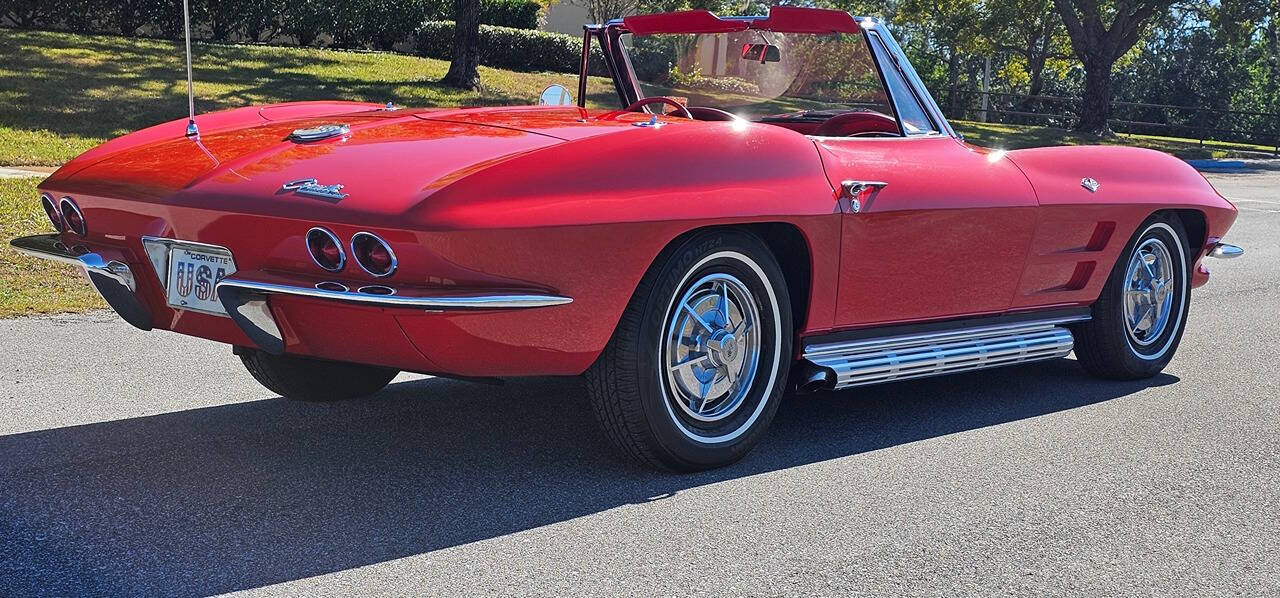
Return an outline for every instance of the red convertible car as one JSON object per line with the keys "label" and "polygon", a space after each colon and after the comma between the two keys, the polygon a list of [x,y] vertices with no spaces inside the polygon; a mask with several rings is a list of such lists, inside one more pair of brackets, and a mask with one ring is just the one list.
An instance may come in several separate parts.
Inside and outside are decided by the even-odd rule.
{"label": "red convertible car", "polygon": [[[733,463],[761,439],[786,389],[837,389],[1063,357],[1073,350],[1085,370],[1111,379],[1149,378],[1170,362],[1185,329],[1191,290],[1209,280],[1204,258],[1239,256],[1241,249],[1221,242],[1237,211],[1187,164],[1159,152],[1122,147],[1070,147],[1001,151],[968,145],[955,133],[882,22],[837,11],[774,6],[767,16],[718,17],[705,10],[637,16],[587,28],[576,106],[563,86],[550,88],[539,106],[427,110],[347,102],[293,103],[231,110],[163,124],[115,139],[76,158],[43,182],[41,202],[58,232],[13,240],[19,251],[80,266],[119,316],[142,330],[162,329],[230,344],[257,381],[285,398],[328,400],[372,395],[402,370],[468,378],[584,374],[601,426],[622,452],[654,466],[691,471]],[[585,109],[586,71],[611,73],[617,109]]]}

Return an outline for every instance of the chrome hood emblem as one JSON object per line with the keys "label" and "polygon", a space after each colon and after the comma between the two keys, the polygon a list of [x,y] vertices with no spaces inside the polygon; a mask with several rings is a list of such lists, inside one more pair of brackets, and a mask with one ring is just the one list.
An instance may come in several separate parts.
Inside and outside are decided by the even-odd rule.
{"label": "chrome hood emblem", "polygon": [[292,191],[298,194],[325,199],[341,200],[349,195],[341,191],[345,186],[341,184],[321,185],[316,178],[306,178],[291,181],[284,183],[281,188],[281,192],[287,192]]}
{"label": "chrome hood emblem", "polygon": [[298,143],[316,141],[341,136],[345,136],[350,134],[350,126],[343,124],[325,124],[313,127],[294,130],[289,136],[289,139]]}
{"label": "chrome hood emblem", "polygon": [[1085,189],[1091,192],[1096,193],[1100,187],[1100,183],[1092,178],[1086,177],[1081,180],[1081,186]]}

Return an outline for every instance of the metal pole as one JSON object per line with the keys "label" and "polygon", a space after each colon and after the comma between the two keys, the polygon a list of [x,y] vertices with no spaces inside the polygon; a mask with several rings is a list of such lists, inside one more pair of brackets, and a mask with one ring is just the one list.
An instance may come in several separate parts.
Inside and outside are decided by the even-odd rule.
{"label": "metal pole", "polygon": [[581,108],[585,108],[586,101],[587,83],[592,32],[589,27],[584,26],[584,31],[578,88],[578,101],[577,105]]}
{"label": "metal pole", "polygon": [[195,113],[194,104],[194,96],[192,66],[191,35],[189,11],[189,0],[183,0],[184,25],[185,33],[186,57],[187,78],[189,113],[189,120],[186,132],[186,136],[199,136],[199,131],[194,118]]}
{"label": "metal pole", "polygon": [[988,122],[989,92],[991,62],[991,58],[988,54],[985,59],[982,94],[982,107],[980,119],[983,123]]}

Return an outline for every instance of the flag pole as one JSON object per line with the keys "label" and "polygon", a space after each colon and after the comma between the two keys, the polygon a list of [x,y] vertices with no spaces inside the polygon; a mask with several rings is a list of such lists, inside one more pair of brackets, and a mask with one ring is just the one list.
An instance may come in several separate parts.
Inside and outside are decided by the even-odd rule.
{"label": "flag pole", "polygon": [[183,0],[184,25],[185,33],[186,57],[189,121],[187,126],[186,135],[189,137],[199,135],[199,131],[194,118],[195,113],[194,104],[194,96],[192,66],[191,37],[190,19],[189,12],[189,0]]}

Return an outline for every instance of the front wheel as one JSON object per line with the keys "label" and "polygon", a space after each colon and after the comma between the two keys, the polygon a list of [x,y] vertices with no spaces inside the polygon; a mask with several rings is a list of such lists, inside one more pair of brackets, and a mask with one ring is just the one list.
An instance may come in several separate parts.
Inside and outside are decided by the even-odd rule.
{"label": "front wheel", "polygon": [[1190,300],[1190,272],[1185,229],[1175,215],[1153,216],[1144,222],[1117,261],[1099,298],[1093,307],[1092,319],[1075,327],[1077,339],[1075,351],[1084,369],[1097,376],[1114,379],[1138,379],[1151,377],[1160,372],[1172,359],[1184,331]]}
{"label": "front wheel", "polygon": [[643,463],[664,468],[689,471],[719,467],[740,459],[759,441],[777,409],[789,369],[793,330],[791,307],[782,272],[770,250],[757,237],[738,231],[713,231],[696,235],[661,255],[639,285],[607,347],[586,375],[594,410],[607,435],[622,452]]}
{"label": "front wheel", "polygon": [[251,375],[267,389],[289,399],[318,402],[336,401],[372,395],[386,386],[399,372],[393,369],[351,363],[322,360],[289,355],[273,355],[256,349],[238,348],[236,352]]}

